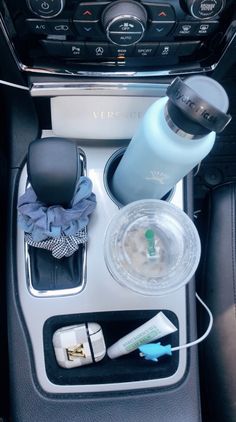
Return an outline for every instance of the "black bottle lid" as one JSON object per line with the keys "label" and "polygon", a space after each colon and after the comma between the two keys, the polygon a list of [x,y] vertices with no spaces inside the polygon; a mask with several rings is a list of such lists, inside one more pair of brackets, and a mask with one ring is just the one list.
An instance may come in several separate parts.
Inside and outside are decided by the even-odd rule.
{"label": "black bottle lid", "polygon": [[213,79],[205,76],[193,76],[186,79],[184,83],[178,76],[167,89],[167,95],[169,99],[167,103],[167,111],[168,115],[175,127],[182,131],[184,133],[197,137],[203,136],[213,131],[217,133],[222,132],[227,125],[231,121],[231,116],[227,113],[229,105],[229,100],[227,94],[222,86]]}

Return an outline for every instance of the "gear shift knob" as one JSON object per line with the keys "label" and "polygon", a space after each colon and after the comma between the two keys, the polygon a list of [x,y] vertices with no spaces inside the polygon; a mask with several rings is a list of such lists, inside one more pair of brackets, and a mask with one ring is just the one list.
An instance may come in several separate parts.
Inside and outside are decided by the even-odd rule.
{"label": "gear shift knob", "polygon": [[27,161],[27,167],[29,180],[33,189],[37,195],[37,199],[47,205],[68,205],[72,199],[75,191],[77,181],[81,174],[81,169],[78,157],[78,152],[76,144],[73,141],[61,138],[46,138],[34,140],[29,146]]}

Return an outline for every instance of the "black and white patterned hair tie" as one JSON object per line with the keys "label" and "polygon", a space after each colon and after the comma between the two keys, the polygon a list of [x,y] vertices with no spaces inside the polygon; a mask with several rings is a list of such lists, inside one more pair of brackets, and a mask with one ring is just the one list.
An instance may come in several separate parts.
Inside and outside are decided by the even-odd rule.
{"label": "black and white patterned hair tie", "polygon": [[35,242],[32,238],[31,234],[25,233],[25,240],[28,244],[28,245],[33,247],[45,249],[52,252],[53,257],[60,259],[64,257],[68,257],[78,250],[79,245],[87,243],[87,234],[85,230],[83,230],[74,235],[65,236],[63,235],[57,238],[49,238],[43,241]]}

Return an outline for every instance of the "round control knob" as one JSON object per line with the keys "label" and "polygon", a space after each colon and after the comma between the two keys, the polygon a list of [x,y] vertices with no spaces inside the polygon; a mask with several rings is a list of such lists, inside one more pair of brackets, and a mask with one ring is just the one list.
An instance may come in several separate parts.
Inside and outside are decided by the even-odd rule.
{"label": "round control knob", "polygon": [[190,12],[192,16],[198,19],[209,19],[214,17],[220,13],[224,7],[225,5],[225,0],[187,0],[187,4]]}
{"label": "round control knob", "polygon": [[27,3],[30,10],[36,15],[43,18],[51,18],[56,16],[60,14],[62,11],[65,5],[65,0],[27,0]]}
{"label": "round control knob", "polygon": [[102,18],[103,25],[105,29],[107,37],[112,43],[122,46],[126,46],[135,44],[142,39],[145,30],[147,19],[147,13],[145,9],[142,5],[131,0],[119,0],[112,3],[104,10]]}

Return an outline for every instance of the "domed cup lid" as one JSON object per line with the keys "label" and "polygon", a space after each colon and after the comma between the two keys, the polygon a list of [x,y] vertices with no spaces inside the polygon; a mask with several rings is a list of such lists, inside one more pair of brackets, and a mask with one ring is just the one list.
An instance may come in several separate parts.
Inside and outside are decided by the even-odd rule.
{"label": "domed cup lid", "polygon": [[105,238],[104,251],[106,264],[113,278],[122,285],[144,295],[161,295],[170,293],[184,285],[191,279],[198,265],[200,257],[200,242],[198,233],[192,221],[182,210],[167,202],[160,200],[147,199],[134,202],[122,208],[111,221],[108,227]]}

